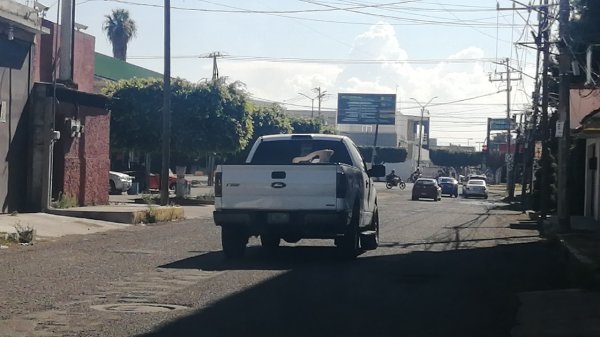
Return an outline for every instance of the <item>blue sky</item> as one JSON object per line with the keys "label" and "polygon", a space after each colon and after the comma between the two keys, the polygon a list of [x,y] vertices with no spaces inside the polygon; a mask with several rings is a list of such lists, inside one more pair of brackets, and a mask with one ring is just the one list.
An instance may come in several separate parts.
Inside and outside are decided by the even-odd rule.
{"label": "blue sky", "polygon": [[[258,98],[291,104],[290,108],[310,108],[311,101],[297,93],[314,96],[311,89],[319,86],[330,94],[323,103],[324,108],[335,108],[338,92],[397,93],[401,113],[418,114],[418,106],[409,98],[414,98],[424,103],[434,96],[438,96],[428,108],[432,121],[431,135],[442,143],[475,144],[485,139],[485,122],[487,117],[501,117],[506,115],[506,95],[504,82],[489,82],[489,73],[506,71],[504,67],[493,63],[495,59],[511,58],[511,66],[534,75],[535,54],[524,47],[515,48],[513,41],[531,41],[530,26],[537,24],[537,14],[524,11],[496,11],[496,1],[452,0],[377,1],[371,0],[268,0],[248,1],[226,0],[172,0],[172,74],[195,82],[212,76],[212,60],[197,57],[217,50],[229,56],[219,59],[219,75],[244,82],[249,93]],[[115,8],[127,8],[138,27],[137,37],[129,44],[128,61],[161,72],[163,49],[163,0],[78,0],[76,22],[89,26],[86,32],[96,37],[96,51],[111,55],[112,49],[101,28],[105,15]],[[524,76],[522,81],[513,81],[511,109],[523,110],[533,89],[531,80]],[[41,0],[45,5],[52,6],[47,18],[56,20],[56,0]],[[512,7],[512,1],[500,0],[499,7]],[[257,57],[269,58],[258,62]]]}

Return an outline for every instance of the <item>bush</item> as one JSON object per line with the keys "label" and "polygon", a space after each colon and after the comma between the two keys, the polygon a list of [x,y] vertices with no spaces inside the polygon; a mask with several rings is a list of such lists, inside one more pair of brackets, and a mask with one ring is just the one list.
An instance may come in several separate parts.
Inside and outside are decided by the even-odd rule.
{"label": "bush", "polygon": [[78,202],[77,197],[69,194],[64,194],[60,192],[57,200],[51,203],[52,208],[57,208],[62,209],[76,207],[79,205]]}

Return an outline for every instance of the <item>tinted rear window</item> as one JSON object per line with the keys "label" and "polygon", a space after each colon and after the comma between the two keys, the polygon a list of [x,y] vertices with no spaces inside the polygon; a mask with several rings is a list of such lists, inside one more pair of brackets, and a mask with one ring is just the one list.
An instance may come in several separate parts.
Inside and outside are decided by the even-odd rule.
{"label": "tinted rear window", "polygon": [[292,164],[294,158],[308,155],[310,153],[321,150],[333,150],[333,154],[328,163],[339,163],[352,165],[352,160],[343,142],[336,140],[323,140],[291,139],[289,140],[264,141],[259,144],[255,153],[251,161],[252,164],[263,164],[286,165]]}
{"label": "tinted rear window", "polygon": [[453,183],[453,179],[445,178],[443,178],[439,180],[441,181],[439,182],[444,183]]}
{"label": "tinted rear window", "polygon": [[471,180],[467,183],[470,185],[485,185],[485,182],[482,180]]}
{"label": "tinted rear window", "polygon": [[435,181],[431,180],[419,180],[414,184],[419,185],[435,185]]}

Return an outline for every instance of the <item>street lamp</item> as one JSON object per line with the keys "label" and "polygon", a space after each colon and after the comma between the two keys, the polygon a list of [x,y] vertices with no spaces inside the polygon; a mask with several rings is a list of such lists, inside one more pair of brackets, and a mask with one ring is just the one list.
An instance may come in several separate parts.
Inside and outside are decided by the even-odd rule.
{"label": "street lamp", "polygon": [[314,99],[316,98],[312,98],[302,93],[298,93],[298,94],[303,96],[309,99],[310,101],[311,99],[311,118],[314,118]]}
{"label": "street lamp", "polygon": [[[421,107],[421,111],[420,128],[423,128],[423,121],[425,108],[435,99],[439,96],[435,96],[429,100],[425,105],[423,105],[418,101],[414,98],[409,98],[414,101]],[[419,146],[418,153],[417,168],[421,167],[420,166],[421,155],[422,143],[422,139],[423,129],[421,129],[419,133]]]}

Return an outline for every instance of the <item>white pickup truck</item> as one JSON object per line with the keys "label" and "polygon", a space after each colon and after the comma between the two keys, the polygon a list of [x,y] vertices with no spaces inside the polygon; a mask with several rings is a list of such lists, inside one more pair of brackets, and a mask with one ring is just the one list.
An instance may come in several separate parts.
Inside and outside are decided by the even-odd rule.
{"label": "white pickup truck", "polygon": [[376,191],[371,177],[385,176],[384,165],[375,165],[369,170],[355,145],[350,139],[344,136],[316,134],[266,135],[259,138],[253,146],[244,165],[218,165],[215,175],[215,201],[214,222],[223,229],[221,234],[223,250],[226,256],[234,258],[243,256],[250,236],[260,236],[262,247],[272,250],[279,246],[281,239],[291,243],[304,238],[317,239],[333,239],[344,256],[355,257],[363,250],[375,249],[378,245],[379,222]]}

